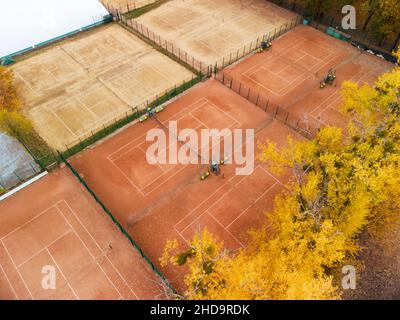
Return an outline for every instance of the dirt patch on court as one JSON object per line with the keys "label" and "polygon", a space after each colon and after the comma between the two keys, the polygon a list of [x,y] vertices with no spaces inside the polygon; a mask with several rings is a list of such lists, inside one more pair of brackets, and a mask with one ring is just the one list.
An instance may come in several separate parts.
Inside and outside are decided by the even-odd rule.
{"label": "dirt patch on court", "polygon": [[[149,299],[166,298],[159,279],[139,254],[75,178],[65,167],[57,171],[8,199],[0,203],[0,299]],[[49,274],[50,267],[55,274],[55,289],[47,290],[42,287],[43,271]]]}
{"label": "dirt patch on court", "polygon": [[33,122],[36,129],[49,145],[58,150],[65,150],[67,145],[71,145],[85,139],[93,133],[133,112],[135,107],[144,108],[147,101],[151,102],[158,96],[192,78],[193,74],[177,63],[171,60],[152,48],[129,32],[115,23],[104,28],[92,31],[83,37],[56,46],[24,61],[16,64],[13,68],[16,78],[16,82],[19,87],[26,106],[24,112]]}
{"label": "dirt patch on court", "polygon": [[[274,42],[271,50],[253,56],[235,65],[224,70],[224,74],[252,90],[269,98],[271,104],[285,109],[305,122],[335,125],[341,126],[347,124],[340,110],[341,101],[340,92],[341,82],[348,80],[354,81],[362,85],[366,83],[372,84],[379,75],[393,68],[392,64],[358,49],[345,42],[333,38],[313,28],[304,26],[299,26]],[[332,86],[327,85],[324,89],[320,89],[320,83],[326,76],[330,68],[336,69],[336,80]]]}
{"label": "dirt patch on court", "polygon": [[261,0],[188,0],[184,1],[173,0],[138,18],[139,22],[154,32],[208,65],[214,65],[217,61],[220,65],[223,59],[229,59],[230,54],[236,54],[237,50],[243,50],[244,46],[249,46],[251,41],[255,47],[255,40],[291,23],[297,16],[269,2]]}
{"label": "dirt patch on court", "polygon": [[[200,175],[207,170],[208,165],[202,164],[184,165],[180,164],[150,165],[146,158],[146,152],[150,144],[146,139],[147,131],[157,128],[165,130],[171,126],[171,121],[177,121],[178,133],[181,129],[192,128],[198,133],[205,128],[255,129],[256,142],[269,139],[281,146],[285,144],[288,135],[297,136],[295,132],[278,122],[272,120],[270,116],[262,110],[214,80],[208,80],[169,105],[158,117],[162,125],[153,119],[130,127],[107,140],[93,149],[88,150],[72,159],[72,164],[85,178],[88,183],[112,211],[149,256],[157,265],[167,239],[177,238],[184,246],[195,231],[206,227],[224,241],[227,248],[234,250],[246,245],[249,229],[265,223],[264,212],[272,208],[274,195],[282,189],[282,183],[268,171],[266,166],[256,161],[253,173],[247,176],[236,175],[237,164],[229,164],[222,167],[222,176],[213,175],[205,181],[200,181]],[[168,268],[164,271],[177,288],[182,289],[182,274],[173,269]],[[166,150],[159,151],[169,153],[175,144],[171,143]],[[238,150],[244,154],[247,149],[242,145]],[[222,155],[226,151],[222,147]],[[176,142],[176,136],[171,140]]]}

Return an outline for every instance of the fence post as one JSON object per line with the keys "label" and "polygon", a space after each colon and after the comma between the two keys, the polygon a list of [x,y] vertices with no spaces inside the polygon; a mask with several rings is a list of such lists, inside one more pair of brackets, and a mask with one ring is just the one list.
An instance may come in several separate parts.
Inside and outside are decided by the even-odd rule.
{"label": "fence post", "polygon": [[36,172],[35,167],[31,164],[33,163],[29,163],[30,166],[34,173],[36,174]]}
{"label": "fence post", "polygon": [[295,129],[297,130],[300,122],[300,119],[297,120],[299,121],[297,121]]}
{"label": "fence post", "polygon": [[274,117],[275,119],[277,115],[279,110],[279,106],[278,105],[275,111]]}
{"label": "fence post", "polygon": [[15,170],[14,172],[13,172],[15,176],[19,179],[20,182],[24,181],[23,180],[16,172]]}

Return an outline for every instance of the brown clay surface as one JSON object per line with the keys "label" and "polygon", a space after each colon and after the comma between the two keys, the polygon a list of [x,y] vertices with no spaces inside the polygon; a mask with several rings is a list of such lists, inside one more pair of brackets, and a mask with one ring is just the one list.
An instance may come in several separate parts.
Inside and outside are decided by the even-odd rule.
{"label": "brown clay surface", "polygon": [[[207,170],[207,165],[151,165],[147,162],[145,152],[150,143],[146,141],[146,134],[150,129],[167,127],[171,120],[177,120],[179,129],[192,128],[198,130],[202,128],[255,128],[257,141],[272,140],[280,146],[284,145],[289,134],[296,136],[295,132],[278,122],[272,120],[268,114],[216,81],[211,79],[190,90],[187,94],[174,101],[158,116],[163,125],[158,124],[154,119],[130,126],[92,149],[86,151],[72,159],[72,164],[80,173],[103,201],[113,212],[154,263],[158,265],[166,240],[177,238],[183,246],[192,236],[195,231],[206,227],[224,241],[227,248],[234,250],[246,244],[249,229],[265,223],[264,212],[271,208],[274,196],[282,187],[281,182],[267,170],[266,166],[256,162],[254,172],[247,176],[239,176],[235,174],[236,164],[231,164],[222,167],[223,176],[212,175],[205,181],[200,181],[199,176]],[[178,289],[182,289],[182,273],[168,268],[164,270],[168,278]]]}
{"label": "brown clay surface", "polygon": [[[144,299],[164,298],[161,282],[144,260],[90,196],[68,169],[62,168],[0,203],[0,300],[7,299]],[[48,265],[54,267],[56,272],[56,290],[45,290],[42,286],[42,268]]]}
{"label": "brown clay surface", "polygon": [[25,105],[24,113],[32,120],[36,130],[52,148],[62,151],[66,149],[66,145],[76,144],[90,136],[95,132],[123,117],[134,112],[134,107],[144,108],[147,102],[153,101],[158,96],[192,78],[192,73],[177,63],[157,51],[117,24],[111,24],[82,34],[74,40],[63,42],[16,64],[12,67]]}
{"label": "brown clay surface", "polygon": [[136,20],[166,40],[172,42],[178,47],[208,65],[221,64],[224,58],[229,59],[230,54],[236,54],[237,50],[242,50],[252,42],[254,47],[257,39],[291,23],[297,17],[293,13],[264,0],[173,0],[141,16]]}
{"label": "brown clay surface", "polygon": [[[274,42],[271,50],[255,55],[239,63],[224,70],[225,74],[241,83],[245,86],[269,98],[271,103],[285,109],[294,115],[306,121],[320,122],[321,124],[342,125],[346,123],[340,111],[341,100],[340,93],[341,82],[351,80],[360,84],[373,83],[379,75],[391,69],[393,65],[381,59],[359,50],[349,44],[331,37],[311,27],[300,25]],[[325,77],[330,68],[335,68],[337,77],[334,84],[323,89],[319,88],[321,82]]]}

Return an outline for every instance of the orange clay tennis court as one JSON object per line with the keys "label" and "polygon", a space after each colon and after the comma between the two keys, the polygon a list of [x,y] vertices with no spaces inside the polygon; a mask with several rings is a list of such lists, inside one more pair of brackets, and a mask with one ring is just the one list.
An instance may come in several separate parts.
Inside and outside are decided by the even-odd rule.
{"label": "orange clay tennis court", "polygon": [[[334,125],[341,125],[345,124],[343,116],[340,112],[340,92],[341,83],[346,80],[356,81],[361,84],[372,83],[381,74],[389,70],[393,67],[390,63],[359,50],[349,44],[331,37],[311,27],[305,26],[298,26],[294,29],[273,42],[272,49],[253,56],[231,67],[224,70],[224,74],[245,86],[269,98],[271,104],[285,109],[292,114],[305,121]],[[327,85],[324,89],[320,89],[320,83],[326,76],[330,68],[335,68],[337,78],[332,86]]]}
{"label": "orange clay tennis court", "polygon": [[[121,234],[68,169],[60,169],[15,195],[0,203],[0,300],[7,299],[146,299],[164,298],[161,282],[139,254]],[[42,288],[43,270],[44,266],[53,266],[56,277],[55,289],[46,290]]]}
{"label": "orange clay tennis court", "polygon": [[[148,131],[154,128],[164,128],[173,120],[177,121],[179,129],[191,128],[197,131],[203,128],[254,128],[257,141],[273,140],[279,145],[285,144],[288,135],[296,136],[295,132],[276,121],[272,120],[268,114],[216,81],[211,79],[197,86],[166,107],[158,116],[161,125],[154,119],[132,125],[101,144],[74,157],[70,162],[139,244],[152,261],[158,265],[165,243],[169,239],[178,239],[182,245],[193,237],[194,232],[205,227],[223,240],[227,248],[234,250],[246,244],[249,229],[266,223],[263,212],[271,208],[274,196],[282,187],[282,183],[267,170],[266,166],[256,161],[254,172],[247,176],[239,176],[235,174],[236,164],[222,166],[222,176],[212,175],[204,181],[200,181],[200,175],[207,169],[207,165],[150,165],[146,160],[145,152],[149,145],[145,138]],[[161,269],[176,288],[182,289],[182,274],[171,268]]]}

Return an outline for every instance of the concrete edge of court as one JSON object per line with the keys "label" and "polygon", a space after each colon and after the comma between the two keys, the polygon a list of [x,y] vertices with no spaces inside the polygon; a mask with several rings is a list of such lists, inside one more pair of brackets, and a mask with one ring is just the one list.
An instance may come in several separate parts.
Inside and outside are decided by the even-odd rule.
{"label": "concrete edge of court", "polygon": [[20,191],[24,189],[30,185],[46,176],[48,173],[48,171],[45,171],[43,172],[31,179],[23,183],[17,187],[6,193],[1,196],[0,197],[0,202],[6,199]]}

